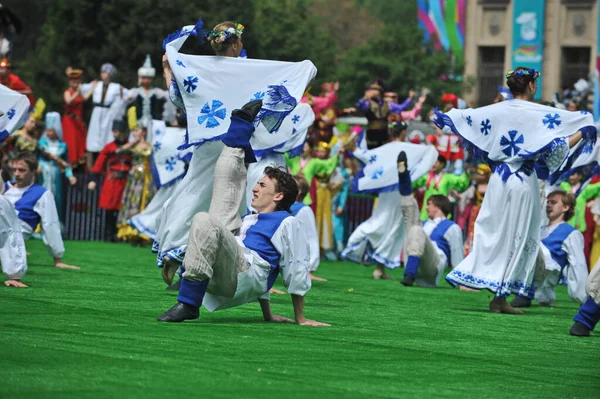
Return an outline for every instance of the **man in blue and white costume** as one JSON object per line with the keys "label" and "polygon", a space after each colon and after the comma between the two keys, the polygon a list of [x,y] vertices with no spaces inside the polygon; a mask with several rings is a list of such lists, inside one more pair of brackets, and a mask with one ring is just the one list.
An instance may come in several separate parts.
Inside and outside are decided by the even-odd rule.
{"label": "man in blue and white costume", "polygon": [[594,330],[598,322],[600,322],[600,265],[597,264],[592,270],[587,279],[586,286],[586,292],[588,296],[577,314],[574,318],[575,323],[573,325],[570,330],[570,334],[574,336],[590,336],[590,332]]}
{"label": "man in blue and white costume", "polygon": [[438,158],[438,151],[432,146],[412,144],[402,142],[406,128],[406,123],[402,129],[392,129],[392,141],[375,149],[368,150],[364,149],[353,152],[353,156],[365,166],[351,182],[353,192],[379,193],[379,203],[370,218],[358,226],[350,236],[346,247],[342,253],[342,258],[368,265],[375,263],[377,266],[373,273],[374,279],[391,278],[384,273],[384,268],[395,269],[401,266],[400,255],[403,248],[405,233],[405,226],[403,218],[400,198],[397,165],[396,161],[399,153],[403,151],[407,154],[411,178],[415,180],[427,173]]}
{"label": "man in blue and white costume", "polygon": [[570,167],[574,159],[586,151],[591,151],[597,137],[592,116],[577,112],[570,112],[548,107],[531,102],[536,91],[538,71],[520,67],[507,73],[507,83],[515,99],[480,108],[461,110],[454,109],[445,114],[437,113],[436,125],[441,128],[448,126],[456,134],[461,136],[464,144],[473,157],[487,163],[494,171],[490,179],[488,189],[475,224],[473,250],[446,278],[450,284],[491,291],[496,294],[490,305],[490,311],[495,313],[522,314],[521,310],[513,308],[505,299],[511,293],[526,296],[531,292],[540,239],[541,205],[538,182],[538,177],[543,179]]}
{"label": "man in blue and white costume", "polygon": [[[211,311],[242,305],[258,299],[266,322],[293,322],[289,318],[272,315],[268,293],[279,273],[292,298],[296,322],[301,325],[316,326],[326,326],[326,324],[306,319],[303,312],[304,297],[311,285],[308,275],[309,248],[299,221],[291,215],[290,208],[296,198],[298,189],[291,175],[280,169],[266,167],[264,177],[254,186],[252,206],[258,213],[248,215],[242,219],[239,234],[235,235],[219,219],[237,211],[239,205],[226,198],[220,198],[221,191],[213,190],[212,203],[223,200],[217,210],[211,204],[211,213],[201,212],[193,217],[187,251],[183,263],[184,272],[177,302],[171,309],[159,317],[157,321],[176,322],[198,318],[201,304]],[[255,131],[252,121],[260,109],[261,100],[246,104],[241,110],[233,110],[230,127],[223,140],[226,146],[220,155],[214,175],[227,176],[226,187],[235,184],[245,185],[243,177],[245,151],[249,146],[250,135]],[[166,264],[162,273],[169,285],[176,268]]]}
{"label": "man in blue and white costume", "polygon": [[38,167],[38,161],[34,154],[27,152],[20,152],[10,162],[11,171],[15,180],[15,185],[6,182],[4,196],[15,208],[24,238],[29,238],[33,233],[38,225],[41,225],[42,238],[53,258],[55,267],[67,269],[80,269],[78,267],[65,264],[61,261],[65,251],[62,239],[60,223],[56,206],[52,193],[41,186],[34,183],[35,177]]}
{"label": "man in blue and white costume", "polygon": [[[546,200],[546,213],[549,223],[542,228],[541,236],[540,251],[537,258],[534,279],[535,300],[542,306],[550,306],[555,299],[554,289],[561,279],[566,282],[569,296],[581,305],[586,299],[585,283],[588,276],[587,262],[584,253],[584,239],[582,233],[567,223],[575,214],[575,198],[573,194],[558,190],[550,193]],[[514,307],[530,307],[532,301],[531,296],[518,296],[510,303]]]}
{"label": "man in blue and white costume", "polygon": [[[21,282],[27,271],[26,250],[20,224],[13,206],[3,195],[5,186],[0,173],[0,263],[3,274],[8,278],[3,284],[8,287],[25,288],[25,284]],[[4,141],[11,133],[22,125],[27,115],[30,103],[27,97],[0,84],[0,144]]]}
{"label": "man in blue and white costume", "polygon": [[153,132],[151,167],[153,178],[157,191],[148,205],[143,211],[129,220],[129,224],[138,231],[154,241],[156,237],[159,220],[163,207],[172,196],[185,175],[191,154],[191,149],[178,150],[184,139],[186,131],[186,117],[177,117],[178,127],[167,127],[163,120],[153,120],[151,128]]}
{"label": "man in blue and white costume", "polygon": [[313,274],[318,268],[320,263],[320,249],[319,238],[315,216],[311,208],[303,202],[309,191],[309,186],[305,178],[301,175],[296,175],[294,179],[298,187],[298,195],[295,202],[291,207],[291,213],[302,223],[302,229],[305,233],[306,239],[309,245],[309,276],[311,280],[320,281],[327,281],[325,278],[318,277]]}
{"label": "man in blue and white costume", "polygon": [[411,178],[408,170],[406,153],[402,152],[398,156],[398,168],[399,190],[401,196],[403,217],[406,225],[406,248],[407,260],[405,269],[404,278],[401,283],[406,286],[412,286],[415,282],[422,287],[432,288],[437,287],[444,273],[445,268],[456,266],[463,260],[464,254],[463,234],[459,226],[447,217],[452,211],[452,204],[446,196],[440,195],[433,195],[429,197],[426,206],[428,220],[421,224],[419,207],[413,195]]}
{"label": "man in blue and white costume", "polygon": [[[254,122],[257,127],[254,137],[265,136],[261,140],[270,141],[270,148],[286,142],[278,132],[284,119],[289,116],[299,102],[306,87],[316,74],[316,69],[310,61],[292,63],[238,58],[243,47],[241,39],[243,25],[227,22],[219,24],[207,35],[217,56],[198,56],[180,53],[179,50],[189,35],[203,36],[201,20],[197,25],[186,27],[166,39],[164,45],[166,52],[163,64],[167,81],[173,82],[169,88],[171,100],[188,114],[188,126],[185,147],[195,147],[188,171],[162,212],[153,250],[158,251],[157,260],[160,267],[166,262],[181,263],[185,254],[192,218],[196,213],[209,210],[214,182],[225,181],[227,176],[215,176],[215,168],[224,143],[220,141],[226,132],[228,119],[233,109],[239,108],[252,98],[263,99],[263,106]],[[245,187],[233,188],[230,197],[220,199],[239,204],[241,214],[246,213],[246,205],[242,201]],[[237,214],[231,214],[223,223],[233,232],[242,226]],[[246,150],[247,162],[253,161],[254,157],[251,150]],[[241,172],[246,179],[246,170]],[[214,189],[221,189],[215,184]]]}

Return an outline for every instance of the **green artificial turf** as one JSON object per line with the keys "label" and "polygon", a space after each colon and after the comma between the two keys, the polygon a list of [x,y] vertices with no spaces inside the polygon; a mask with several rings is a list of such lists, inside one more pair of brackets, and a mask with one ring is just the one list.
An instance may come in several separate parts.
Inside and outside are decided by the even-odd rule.
{"label": "green artificial turf", "polygon": [[[333,324],[330,328],[301,327],[294,324],[264,324],[258,303],[213,313],[202,310],[200,320],[178,324],[157,323],[155,318],[175,303],[176,293],[165,290],[150,249],[133,248],[125,245],[67,241],[65,262],[82,266],[82,271],[55,270],[42,243],[29,241],[29,271],[25,280],[30,289],[0,288],[0,398],[325,398],[404,397],[534,398],[600,397],[600,333],[586,339],[567,335],[578,306],[569,300],[564,287],[557,288],[557,308],[531,307],[523,317],[487,313],[489,292],[463,292],[443,284],[439,289],[404,288],[396,281],[373,281],[370,268],[345,262],[322,264],[318,273],[330,281],[314,283],[307,297],[305,310],[307,317]],[[293,317],[290,296],[271,296],[274,313]],[[400,269],[391,274],[400,277]]]}

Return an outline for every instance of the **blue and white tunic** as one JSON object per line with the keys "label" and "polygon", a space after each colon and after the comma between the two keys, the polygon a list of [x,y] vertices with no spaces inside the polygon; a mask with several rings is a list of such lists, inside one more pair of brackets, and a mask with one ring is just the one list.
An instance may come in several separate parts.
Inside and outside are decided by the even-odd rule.
{"label": "blue and white tunic", "polygon": [[[226,289],[221,290],[219,286],[210,283],[202,304],[210,311],[223,309],[241,305],[252,301],[258,298],[268,299],[270,290],[279,274],[282,276],[283,282],[288,292],[295,295],[304,296],[311,287],[311,282],[308,276],[309,256],[309,249],[300,221],[288,213],[281,210],[277,212],[247,215],[243,220],[242,226],[236,240],[243,251],[245,259],[249,265],[249,269],[244,272],[238,273],[237,288],[233,297],[228,297],[222,294]],[[233,264],[224,266],[235,267]]]}
{"label": "blue and white tunic", "polygon": [[312,272],[316,271],[320,263],[320,254],[319,237],[314,213],[310,207],[301,202],[295,202],[291,208],[292,213],[301,223],[309,245],[310,258],[309,271]]}
{"label": "blue and white tunic", "polygon": [[56,258],[62,258],[65,251],[61,234],[61,229],[55,202],[52,193],[41,186],[34,184],[24,188],[20,188],[13,186],[9,183],[5,183],[5,189],[4,196],[13,206],[17,213],[21,228],[24,237],[27,238],[33,233],[38,225],[41,225],[43,240],[52,256]]}
{"label": "blue and white tunic", "polygon": [[538,302],[551,303],[555,300],[554,288],[561,279],[567,283],[569,296],[575,301],[582,304],[587,298],[585,286],[588,275],[588,270],[584,252],[584,237],[577,229],[564,222],[546,226],[542,229],[540,249],[543,256],[546,273],[542,273],[542,279],[538,278],[538,273],[536,269],[535,284],[535,298]]}
{"label": "blue and white tunic", "polygon": [[[512,293],[527,296],[531,294],[537,254],[540,240],[541,208],[538,180],[560,175],[582,154],[592,151],[596,138],[596,130],[592,116],[585,113],[567,111],[544,106],[527,101],[515,99],[476,109],[452,110],[445,114],[438,113],[436,123],[439,127],[448,126],[456,134],[461,136],[468,151],[475,157],[489,164],[494,171],[489,182],[488,189],[475,224],[473,250],[447,277],[447,282],[478,289],[488,289],[498,296],[506,296]],[[570,150],[568,141],[569,137],[579,131],[583,132],[584,139]]]}
{"label": "blue and white tunic", "polygon": [[426,287],[437,287],[444,273],[446,267],[453,267],[459,264],[464,258],[464,250],[463,235],[459,225],[448,219],[440,217],[433,219],[429,219],[423,223],[423,229],[435,247],[440,260],[436,266],[438,273],[434,280],[428,280],[417,277],[416,281],[419,286]]}

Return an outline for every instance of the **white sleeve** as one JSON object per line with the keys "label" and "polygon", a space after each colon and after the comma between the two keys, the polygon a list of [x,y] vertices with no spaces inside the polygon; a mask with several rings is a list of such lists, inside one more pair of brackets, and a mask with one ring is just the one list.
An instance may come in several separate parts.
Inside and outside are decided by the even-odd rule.
{"label": "white sleeve", "polygon": [[463,236],[462,232],[460,228],[457,224],[453,224],[445,233],[445,237],[448,242],[450,246],[450,253],[451,255],[450,264],[452,268],[456,267],[464,258],[464,249]]}
{"label": "white sleeve", "polygon": [[34,210],[41,218],[42,236],[44,242],[48,248],[50,254],[56,258],[62,258],[65,251],[61,233],[60,223],[53,195],[50,191],[46,191],[40,198],[34,206]]}
{"label": "white sleeve", "polygon": [[309,259],[310,259],[309,246],[299,220],[294,217],[287,217],[281,224],[271,239],[271,241],[281,256],[279,265],[282,278],[287,291],[291,294],[303,296],[307,293],[311,286],[311,281],[308,275]]}
{"label": "white sleeve", "polygon": [[136,98],[139,93],[139,87],[135,87],[127,90],[126,91],[124,87],[123,95],[124,101],[127,105],[128,104],[132,103]]}
{"label": "white sleeve", "polygon": [[320,262],[320,251],[319,238],[317,230],[316,220],[311,208],[307,206],[303,206],[299,211],[296,217],[300,220],[302,228],[306,236],[309,246],[310,259],[309,264],[309,271],[316,271]]}
{"label": "white sleeve", "polygon": [[583,304],[587,297],[585,286],[588,275],[588,268],[584,253],[584,239],[582,233],[575,229],[564,241],[562,247],[567,254],[568,265],[563,275],[567,282],[569,296],[578,303]]}
{"label": "white sleeve", "polygon": [[160,88],[156,88],[153,90],[155,90],[154,92],[157,98],[164,100],[169,100],[169,92],[166,90]]}
{"label": "white sleeve", "polygon": [[19,280],[25,276],[27,270],[26,251],[19,219],[12,204],[4,197],[0,195],[0,263],[2,267],[2,272],[6,275],[8,279]]}
{"label": "white sleeve", "polygon": [[82,84],[80,87],[80,91],[82,95],[85,95],[92,87],[92,83],[85,83],[87,84]]}

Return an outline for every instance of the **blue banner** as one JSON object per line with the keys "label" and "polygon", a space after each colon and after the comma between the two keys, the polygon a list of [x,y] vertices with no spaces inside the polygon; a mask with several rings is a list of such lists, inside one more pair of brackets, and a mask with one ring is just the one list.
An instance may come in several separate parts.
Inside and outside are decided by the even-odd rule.
{"label": "blue banner", "polygon": [[[545,10],[545,0],[513,0],[513,30],[512,53],[512,70],[520,66],[535,69],[542,72],[543,53],[543,49]],[[534,99],[541,100],[542,80],[543,76],[538,79],[538,87]]]}

